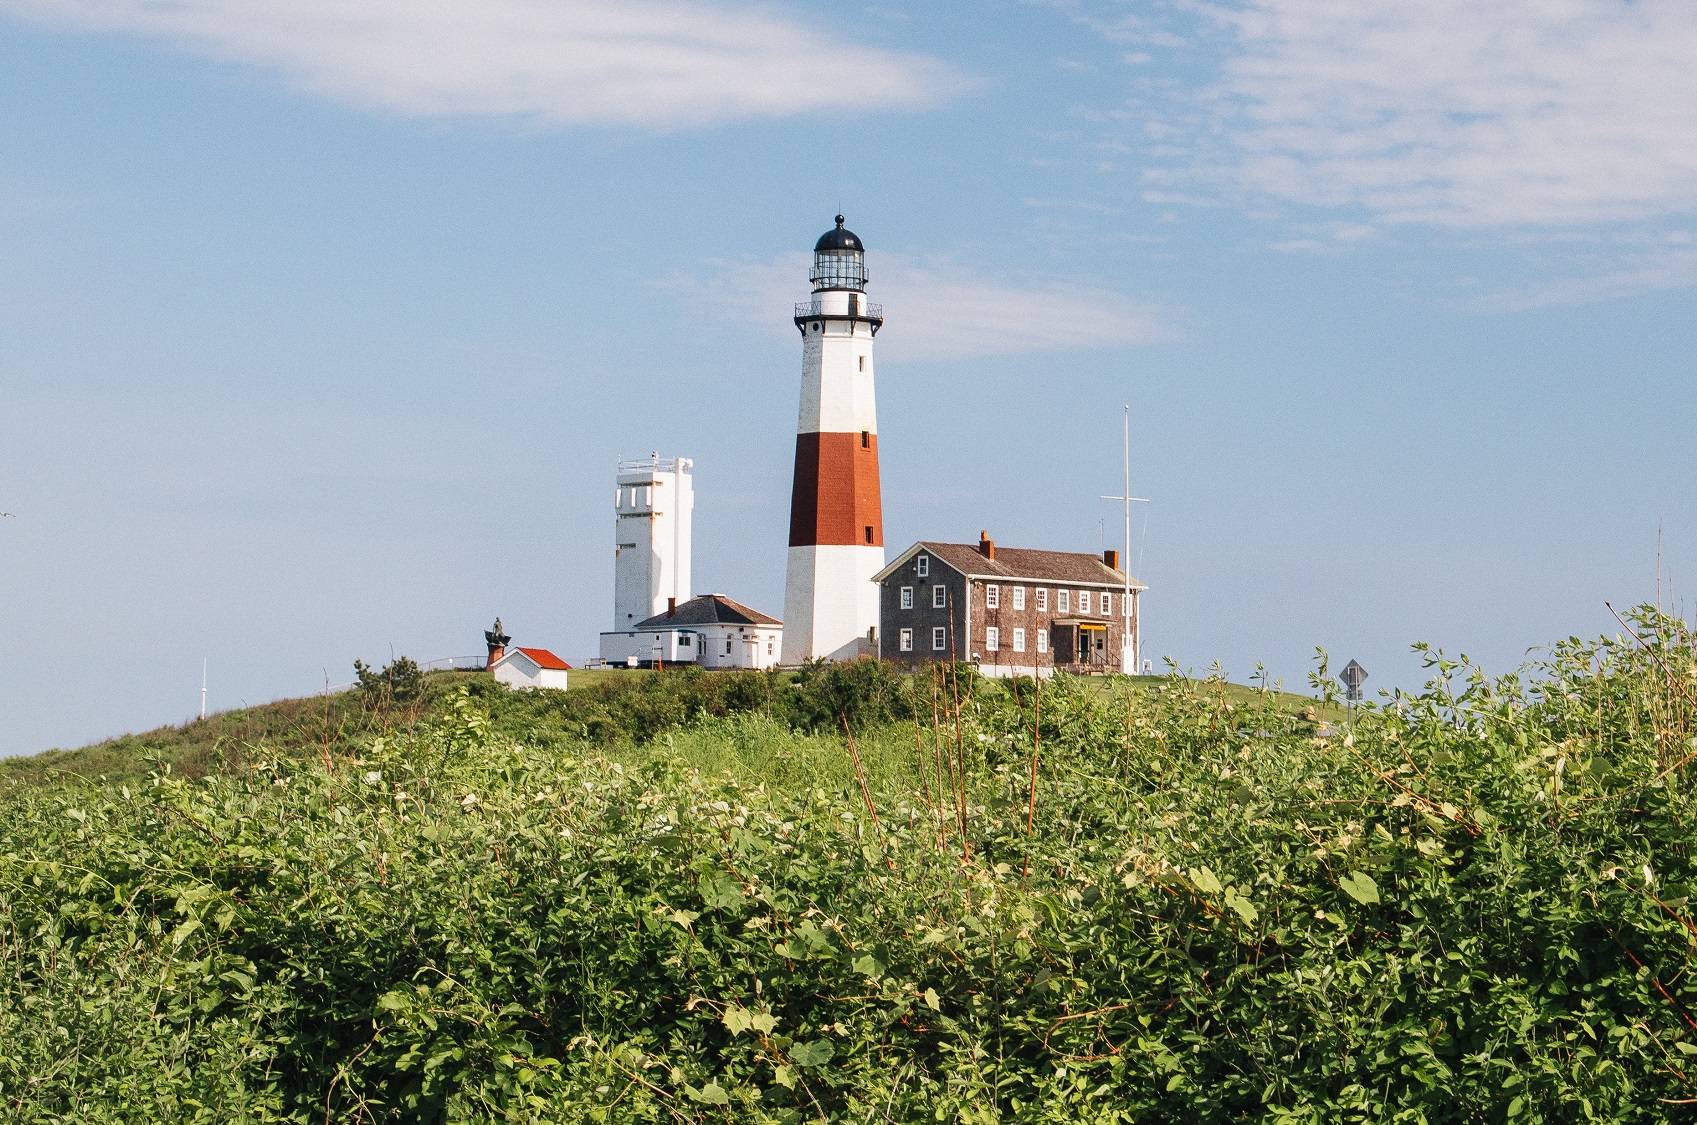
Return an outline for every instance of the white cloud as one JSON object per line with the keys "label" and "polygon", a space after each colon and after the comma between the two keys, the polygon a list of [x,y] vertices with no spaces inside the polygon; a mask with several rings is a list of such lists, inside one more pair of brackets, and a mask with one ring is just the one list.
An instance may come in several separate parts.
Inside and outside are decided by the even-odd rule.
{"label": "white cloud", "polygon": [[[879,334],[879,355],[900,360],[950,360],[1155,343],[1174,336],[1151,305],[1109,290],[1063,285],[1024,286],[987,278],[955,264],[923,261],[905,256],[868,253],[869,299],[884,306],[888,324]],[[788,333],[794,331],[788,314],[795,302],[806,298],[810,256],[799,252],[765,262],[725,266],[719,278],[708,286],[708,297],[734,316]]]}
{"label": "white cloud", "polygon": [[152,36],[198,54],[273,69],[304,90],[360,108],[417,116],[499,115],[523,117],[550,124],[611,123],[664,127],[701,125],[746,117],[776,117],[829,109],[864,110],[929,105],[971,84],[946,63],[919,55],[862,47],[828,37],[772,7],[735,7],[695,0],[32,0],[0,0],[0,10],[46,26]]}
{"label": "white cloud", "polygon": [[1616,267],[1596,275],[1560,279],[1493,294],[1477,301],[1478,307],[1486,311],[1515,311],[1552,306],[1578,305],[1631,297],[1661,290],[1684,288],[1697,284],[1697,248],[1667,246],[1650,251],[1629,255]]}
{"label": "white cloud", "polygon": [[1198,127],[1198,161],[1254,193],[1300,204],[1365,208],[1385,220],[1455,226],[1560,225],[1653,219],[1697,210],[1697,3],[1679,0],[1248,0],[1235,8],[1204,8],[1229,29],[1234,43],[1216,87],[1213,126]]}

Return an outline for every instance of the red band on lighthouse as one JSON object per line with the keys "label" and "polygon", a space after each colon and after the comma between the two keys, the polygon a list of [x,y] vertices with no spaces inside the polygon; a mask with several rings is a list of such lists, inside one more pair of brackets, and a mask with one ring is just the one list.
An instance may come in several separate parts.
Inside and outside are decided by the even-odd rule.
{"label": "red band on lighthouse", "polygon": [[877,434],[811,433],[797,434],[789,546],[834,545],[883,546],[877,443]]}

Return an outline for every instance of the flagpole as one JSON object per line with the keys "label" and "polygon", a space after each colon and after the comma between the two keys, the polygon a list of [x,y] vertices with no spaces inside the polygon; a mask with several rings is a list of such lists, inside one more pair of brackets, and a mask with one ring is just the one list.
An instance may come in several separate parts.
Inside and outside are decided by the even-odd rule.
{"label": "flagpole", "polygon": [[1123,487],[1121,496],[1104,496],[1100,499],[1122,501],[1124,506],[1124,553],[1120,559],[1124,584],[1122,594],[1122,651],[1121,656],[1122,674],[1136,674],[1139,654],[1132,635],[1132,623],[1134,619],[1130,614],[1133,580],[1130,570],[1130,505],[1135,502],[1147,504],[1149,499],[1131,496],[1129,486],[1129,403],[1124,408],[1123,447]]}
{"label": "flagpole", "polygon": [[[1124,486],[1121,494],[1124,499],[1124,552],[1121,558],[1122,572],[1125,580],[1121,606],[1122,626],[1122,673],[1130,675],[1136,673],[1138,656],[1130,632],[1132,618],[1130,614],[1131,607],[1130,542],[1130,505],[1132,501],[1129,484],[1129,403],[1124,408]],[[1128,651],[1130,656],[1128,665],[1127,655]]]}

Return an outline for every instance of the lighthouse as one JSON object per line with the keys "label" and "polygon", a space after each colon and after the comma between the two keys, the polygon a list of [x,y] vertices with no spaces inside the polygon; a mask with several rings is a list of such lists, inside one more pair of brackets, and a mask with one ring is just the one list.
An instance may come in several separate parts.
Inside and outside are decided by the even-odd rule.
{"label": "lighthouse", "polygon": [[815,245],[811,300],[795,306],[794,322],[803,339],[802,379],[794,469],[785,596],[783,655],[785,664],[800,664],[822,657],[837,661],[876,655],[880,591],[872,579],[884,566],[872,344],[882,322],[881,307],[865,301],[864,245],[838,214],[835,228],[825,233]]}

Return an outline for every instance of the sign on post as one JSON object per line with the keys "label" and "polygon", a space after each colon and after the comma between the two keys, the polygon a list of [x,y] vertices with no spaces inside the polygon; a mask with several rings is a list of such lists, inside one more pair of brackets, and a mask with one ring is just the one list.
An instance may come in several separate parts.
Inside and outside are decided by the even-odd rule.
{"label": "sign on post", "polygon": [[1361,686],[1370,674],[1356,661],[1352,659],[1341,672],[1339,676],[1346,688],[1346,700],[1351,703],[1359,702],[1362,697]]}

